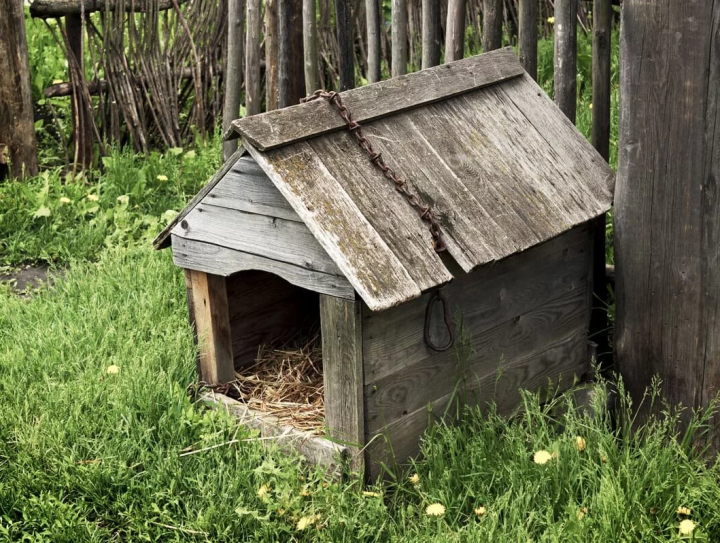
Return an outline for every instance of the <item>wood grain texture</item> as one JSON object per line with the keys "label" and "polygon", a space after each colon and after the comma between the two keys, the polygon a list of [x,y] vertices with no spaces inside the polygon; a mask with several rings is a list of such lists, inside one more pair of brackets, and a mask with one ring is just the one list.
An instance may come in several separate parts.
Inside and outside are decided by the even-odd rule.
{"label": "wood grain texture", "polygon": [[173,235],[187,239],[209,243],[319,271],[341,276],[339,269],[303,223],[210,205],[202,202],[172,231]]}
{"label": "wood grain texture", "polygon": [[593,27],[592,86],[593,90],[592,133],[591,141],[598,152],[605,160],[609,160],[610,132],[610,105],[611,83],[610,77],[612,0],[595,0],[593,4]]}
{"label": "wood grain texture", "polygon": [[[692,407],[705,406],[720,388],[720,200],[717,188],[720,177],[720,59],[717,46],[720,33],[720,1],[684,2],[624,0],[622,14],[620,91],[622,96],[618,182],[615,211],[616,283],[617,300],[616,363],[632,396],[638,399],[655,374],[663,380],[663,396],[671,403]],[[717,419],[713,428],[716,448],[720,442]]]}
{"label": "wood grain texture", "polygon": [[373,228],[335,178],[331,175],[306,141],[265,153],[260,153],[247,143],[244,144],[283,195],[288,200],[321,245],[372,310],[382,310],[419,296],[420,289],[387,245]]}
{"label": "wood grain texture", "polygon": [[278,88],[277,84],[278,70],[278,52],[277,33],[278,29],[277,10],[277,4],[278,0],[265,0],[265,26],[264,30],[265,42],[265,59],[266,63],[265,80],[265,97],[266,111],[271,111],[277,109],[278,105]]}
{"label": "wood grain texture", "polygon": [[[241,100],[243,77],[243,65],[245,4],[244,0],[228,0],[227,45],[227,52],[223,75],[224,83],[224,99],[222,120],[223,124],[223,131],[227,130],[233,120],[239,117]],[[228,160],[237,149],[237,142],[229,140],[223,142],[223,160]]]}
{"label": "wood grain texture", "polygon": [[[569,336],[538,352],[529,353],[526,357],[505,364],[498,373],[494,373],[481,380],[476,389],[463,391],[466,398],[482,406],[495,399],[500,414],[509,415],[517,408],[520,400],[520,388],[535,392],[546,389],[549,380],[555,384],[559,383],[558,390],[568,389],[573,383],[574,377],[582,375],[589,369],[586,336],[584,332]],[[418,409],[387,425],[374,434],[368,435],[367,462],[370,480],[375,479],[382,474],[380,464],[393,466],[417,455],[419,451],[419,437],[427,430],[428,426],[442,419],[452,420],[455,395],[451,393]]]}
{"label": "wood grain texture", "polygon": [[239,424],[258,430],[268,446],[276,446],[286,453],[299,453],[308,463],[325,468],[328,475],[335,478],[340,478],[343,474],[346,459],[350,457],[350,452],[347,447],[324,438],[313,435],[281,424],[277,417],[251,409],[244,404],[227,396],[209,391],[200,394],[198,400],[210,407],[223,410],[237,419]]}
{"label": "wood grain texture", "polygon": [[[507,48],[467,59],[351,90],[342,94],[343,103],[352,111],[355,121],[364,122],[428,104],[521,75],[523,70],[511,48]],[[346,125],[335,108],[324,100],[316,100],[311,102],[232,122],[234,133],[227,133],[226,137],[240,136],[258,150],[264,151],[276,148],[298,140],[305,139],[341,129]]]}
{"label": "wood grain texture", "polygon": [[191,271],[192,291],[192,304],[199,347],[199,380],[209,384],[215,384],[228,382],[234,379],[232,340],[230,325],[227,294],[225,279],[226,278],[198,271]]}
{"label": "wood grain texture", "polygon": [[346,0],[334,0],[335,12],[336,34],[339,52],[338,63],[339,79],[339,90],[344,91],[351,89],[355,86],[354,77],[354,47],[352,27],[352,8],[351,3]]}
{"label": "wood grain texture", "polygon": [[578,0],[556,0],[555,4],[554,43],[554,93],[555,101],[564,114],[574,123],[576,118],[577,82],[577,22]]}
{"label": "wood grain texture", "polygon": [[240,271],[257,270],[273,273],[294,285],[316,292],[348,299],[354,299],[354,289],[344,277],[316,271],[303,267],[211,244],[173,236],[172,243],[173,259],[176,265],[188,269],[193,269],[227,277]]}
{"label": "wood grain texture", "polygon": [[229,318],[232,340],[234,367],[239,368],[255,361],[261,345],[282,345],[317,332],[319,317],[318,294],[293,285],[271,273],[253,270],[236,273],[226,279],[229,310]]}
{"label": "wood grain texture", "polygon": [[446,29],[445,32],[445,63],[456,61],[462,59],[464,55],[466,6],[467,0],[448,0]]}
{"label": "wood grain texture", "polygon": [[305,87],[306,95],[312,94],[315,90],[319,88],[318,77],[318,57],[317,34],[316,7],[316,0],[303,0],[302,16],[303,22],[303,42],[304,64]]}
{"label": "wood grain texture", "polygon": [[436,66],[440,63],[441,44],[440,27],[440,19],[441,15],[440,6],[440,0],[422,0],[422,70]]}
{"label": "wood grain texture", "polygon": [[279,218],[291,221],[302,222],[297,214],[253,159],[249,157],[243,157],[237,161],[233,167],[215,187],[208,193],[205,202],[211,205]]}
{"label": "wood grain texture", "polygon": [[247,18],[246,43],[245,50],[246,54],[245,65],[245,101],[246,115],[251,116],[261,113],[260,60],[260,55],[262,20],[262,11],[261,0],[247,0]]}
{"label": "wood grain texture", "polygon": [[519,34],[518,38],[519,52],[519,59],[525,70],[533,80],[537,80],[537,55],[538,19],[538,0],[519,0],[518,14],[519,20]]}
{"label": "wood grain texture", "polygon": [[361,301],[342,300],[335,297],[320,295],[320,312],[322,337],[324,396],[327,428],[331,438],[345,445],[353,452],[353,469],[360,470],[362,465],[362,457],[359,451],[364,447],[365,427],[363,392],[363,359],[362,336]]}
{"label": "wood grain texture", "polygon": [[279,1],[278,6],[278,106],[282,108],[296,104],[305,96],[304,66],[303,49],[302,2],[298,0],[291,1]]}
{"label": "wood grain texture", "polygon": [[487,52],[498,49],[502,46],[502,32],[503,10],[504,0],[483,0],[483,50]]}
{"label": "wood grain texture", "polygon": [[368,47],[367,56],[368,70],[367,75],[369,83],[375,83],[381,81],[381,26],[380,22],[381,18],[380,14],[381,8],[378,0],[365,0],[366,23],[367,33]]}
{"label": "wood grain texture", "polygon": [[408,11],[407,0],[392,0],[391,21],[391,33],[392,47],[391,72],[392,78],[407,74],[408,50],[408,37],[407,33],[408,23]]}

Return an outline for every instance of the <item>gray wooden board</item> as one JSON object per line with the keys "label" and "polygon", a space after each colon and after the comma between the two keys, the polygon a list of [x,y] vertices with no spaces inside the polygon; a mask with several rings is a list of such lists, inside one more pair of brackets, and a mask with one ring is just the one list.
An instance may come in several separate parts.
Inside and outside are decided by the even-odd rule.
{"label": "gray wooden board", "polygon": [[[456,95],[522,75],[523,70],[510,47],[398,77],[341,93],[343,102],[351,111],[356,121],[363,122],[389,115],[411,108],[415,108]],[[339,129],[346,126],[336,109],[324,100],[319,100],[237,120],[232,124],[235,134],[227,132],[225,138],[240,136],[258,150],[264,151]]]}
{"label": "gray wooden board", "polygon": [[207,391],[200,395],[199,400],[210,407],[223,410],[236,418],[239,424],[259,431],[264,443],[278,447],[282,450],[289,453],[296,452],[303,456],[309,463],[326,468],[329,475],[340,477],[343,473],[344,460],[349,457],[350,453],[347,447],[324,438],[310,434],[289,426],[282,425],[277,417],[251,409],[246,405],[225,395]]}
{"label": "gray wooden board", "polygon": [[184,221],[173,230],[173,235],[188,239],[205,242],[241,251],[335,275],[342,275],[339,269],[303,223],[215,206],[202,202],[188,214]]}
{"label": "gray wooden board", "polygon": [[302,222],[290,205],[284,198],[253,159],[249,157],[243,157],[237,161],[233,167],[213,189],[207,195],[205,203],[216,206],[280,218],[297,222]]}
{"label": "gray wooden board", "polygon": [[322,337],[324,395],[326,419],[326,424],[331,437],[351,447],[355,452],[354,468],[360,468],[361,458],[358,452],[364,445],[363,375],[361,302],[348,301],[328,296],[320,296],[320,310]]}
{"label": "gray wooden board", "polygon": [[382,310],[420,296],[421,291],[398,259],[338,182],[330,173],[307,142],[298,143],[261,154],[245,142],[246,147],[301,218],[344,275],[372,310]]}
{"label": "gray wooden board", "polygon": [[307,142],[321,159],[327,169],[357,206],[361,212],[386,243],[422,291],[450,281],[452,277],[432,247],[432,238],[427,225],[394,186],[370,161],[367,154],[360,148],[354,136],[347,132],[337,132],[326,137],[316,138]]}
{"label": "gray wooden board", "polygon": [[[462,309],[465,325],[472,325],[472,332],[481,332],[548,302],[569,288],[577,288],[581,282],[585,281],[590,270],[590,254],[591,240],[589,228],[582,226],[527,251],[491,265],[481,267],[471,274],[460,277],[446,287],[445,292],[451,301],[451,317],[457,309]],[[435,353],[427,348],[422,340],[425,311],[429,294],[419,300],[382,312],[367,313],[364,317],[363,329],[364,335],[365,383],[370,385],[395,373],[437,358],[451,364],[455,352]]]}
{"label": "gray wooden board", "polygon": [[258,349],[262,344],[273,346],[282,346],[291,341],[301,341],[310,334],[316,333],[319,321],[319,310],[318,295],[290,284],[276,275],[259,271],[245,271],[226,278],[229,315],[235,369],[241,367],[256,360]]}
{"label": "gray wooden board", "polygon": [[471,315],[464,315],[455,297],[447,296],[455,311],[463,314],[463,335],[473,352],[459,353],[453,350],[435,354],[420,362],[366,386],[366,429],[371,433],[411,412],[451,393],[459,383],[472,387],[503,371],[504,366],[555,343],[561,338],[573,333],[586,333],[589,317],[589,307],[587,303],[588,283],[586,279],[571,285],[572,289],[559,297],[529,311],[519,314],[487,330],[477,331]]}
{"label": "gray wooden board", "polygon": [[[547,386],[550,379],[559,391],[569,388],[573,383],[574,376],[583,375],[590,367],[587,352],[587,341],[585,331],[569,335],[539,351],[531,353],[506,365],[501,373],[488,375],[479,384],[475,390],[468,389],[464,393],[465,398],[480,405],[496,400],[499,414],[510,415],[520,404],[520,388],[535,392]],[[370,479],[375,479],[381,472],[380,463],[391,465],[404,462],[418,453],[421,437],[430,424],[451,413],[448,407],[455,396],[451,393],[408,414],[368,436],[367,454]]]}
{"label": "gray wooden board", "polygon": [[240,271],[253,270],[259,270],[275,274],[294,285],[316,292],[349,299],[354,299],[354,289],[344,277],[320,272],[303,267],[247,253],[208,243],[173,236],[172,243],[173,260],[175,264],[183,268],[197,270],[224,276],[228,276]]}
{"label": "gray wooden board", "polygon": [[602,204],[597,214],[607,211],[612,204],[615,181],[615,173],[597,151],[592,147],[569,119],[562,114],[551,100],[531,77],[526,74],[498,87],[517,107],[543,137],[549,147],[555,151],[555,160],[566,168],[576,183],[583,183],[586,189],[594,194],[594,200]]}
{"label": "gray wooden board", "polygon": [[163,249],[170,245],[170,235],[175,227],[194,209],[196,205],[202,201],[205,197],[235,164],[240,157],[247,153],[247,149],[239,148],[223,165],[213,176],[209,181],[193,198],[190,202],[158,235],[153,242],[153,246],[157,249]]}

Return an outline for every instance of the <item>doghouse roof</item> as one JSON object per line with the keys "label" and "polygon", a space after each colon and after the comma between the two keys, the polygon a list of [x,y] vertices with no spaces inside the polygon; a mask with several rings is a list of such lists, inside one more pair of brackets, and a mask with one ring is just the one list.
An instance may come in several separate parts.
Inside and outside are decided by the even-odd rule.
{"label": "doghouse roof", "polygon": [[[341,93],[343,102],[362,125],[365,135],[386,161],[441,218],[441,229],[449,254],[466,272],[537,245],[607,211],[611,206],[615,175],[610,167],[522,68],[510,47]],[[230,137],[241,136],[242,143],[370,308],[376,310],[398,305],[453,278],[433,246],[427,225],[364,154],[334,107],[322,99],[233,121]],[[207,187],[156,240],[156,247],[166,246],[173,226],[207,194]]]}

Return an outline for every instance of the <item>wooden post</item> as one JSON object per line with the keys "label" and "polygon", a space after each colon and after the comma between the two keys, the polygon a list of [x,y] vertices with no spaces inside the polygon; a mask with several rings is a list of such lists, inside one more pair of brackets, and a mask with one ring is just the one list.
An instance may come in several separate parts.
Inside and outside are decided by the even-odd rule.
{"label": "wooden post", "polygon": [[351,10],[350,2],[346,0],[335,0],[336,21],[337,31],[337,39],[339,47],[339,69],[340,79],[339,90],[342,91],[350,89],[354,87],[354,52],[352,27]]}
{"label": "wooden post", "polygon": [[446,29],[445,52],[445,63],[463,58],[464,52],[465,20],[466,0],[449,0],[448,7]]}
{"label": "wooden post", "polygon": [[519,0],[519,59],[524,68],[533,79],[537,81],[537,60],[538,18],[537,14],[538,0]]}
{"label": "wooden post", "polygon": [[[654,374],[662,378],[664,396],[673,404],[680,402],[687,407],[706,405],[720,389],[720,185],[720,136],[720,53],[716,45],[720,20],[720,0],[689,2],[678,0],[624,0],[622,10],[620,91],[622,95],[619,164],[615,202],[615,233],[617,320],[615,339],[616,363],[630,392],[638,399]],[[720,439],[717,422],[714,433],[716,447]]]}
{"label": "wooden post", "polygon": [[277,30],[278,26],[277,15],[277,0],[266,0],[265,5],[265,55],[266,67],[265,71],[266,89],[266,111],[277,110],[278,98],[278,89],[277,84],[278,68],[277,61],[278,57],[277,48]]}
{"label": "wooden post", "polygon": [[369,83],[378,82],[381,78],[381,46],[380,41],[381,37],[380,28],[380,8],[378,0],[365,0],[368,49],[368,72],[367,77]]}
{"label": "wooden post", "polygon": [[[595,0],[593,7],[593,60],[592,64],[593,106],[592,143],[605,160],[609,161],[610,121],[610,49],[612,4],[612,0]],[[594,223],[593,309],[590,330],[593,341],[597,344],[598,361],[604,365],[613,357],[610,351],[608,332],[608,294],[606,272],[605,240],[606,234],[606,215],[602,214]]]}
{"label": "wooden post", "polygon": [[317,39],[316,8],[316,0],[303,0],[303,37],[304,65],[305,85],[306,95],[309,95],[319,88],[318,79],[318,60]]}
{"label": "wooden post", "polygon": [[226,284],[224,277],[193,270],[191,272],[192,310],[199,347],[199,356],[200,380],[208,384],[216,384],[232,381],[234,377],[234,369],[231,330],[230,326]]}
{"label": "wooden post", "polygon": [[17,178],[37,175],[38,170],[36,137],[34,127],[30,75],[23,3],[21,0],[0,0],[0,66],[0,163],[6,153],[11,159],[11,174]]}
{"label": "wooden post", "polygon": [[555,37],[554,62],[554,98],[557,105],[574,124],[576,117],[576,94],[577,84],[576,63],[577,41],[577,6],[578,0],[555,0],[555,23],[554,27]]}
{"label": "wooden post", "polygon": [[92,165],[93,155],[93,142],[92,113],[81,90],[83,74],[85,74],[83,25],[81,15],[77,14],[70,14],[65,17],[65,25],[68,43],[68,55],[73,57],[68,59],[70,65],[69,72],[73,90],[71,104],[73,123],[74,163],[83,169],[87,169]]}
{"label": "wooden post", "polygon": [[392,77],[396,77],[407,73],[408,51],[408,37],[407,33],[408,21],[407,0],[392,0],[392,10],[391,14],[392,20],[391,36],[392,42],[392,60],[391,64],[392,68]]}
{"label": "wooden post", "polygon": [[430,67],[437,66],[440,62],[440,0],[422,0],[422,68],[425,69]]}
{"label": "wooden post", "polygon": [[484,0],[483,5],[483,50],[486,52],[498,49],[502,46],[502,32],[503,10],[503,0]]}
{"label": "wooden post", "polygon": [[[223,114],[223,132],[225,133],[230,126],[231,122],[239,117],[241,98],[242,76],[244,17],[245,13],[243,0],[228,0],[228,33],[227,56],[223,75],[225,84]],[[237,149],[237,139],[223,142],[223,160],[226,161]]]}
{"label": "wooden post", "polygon": [[261,6],[261,0],[247,0],[247,16],[245,74],[245,83],[246,115],[248,116],[257,114],[261,112],[260,60]]}
{"label": "wooden post", "polygon": [[302,26],[302,4],[297,1],[284,0],[279,2],[278,7],[278,104],[280,108],[298,104],[305,95],[304,68]]}
{"label": "wooden post", "polygon": [[365,431],[363,392],[364,384],[363,372],[361,302],[348,300],[320,294],[320,310],[323,362],[324,397],[326,414],[326,423],[331,437],[349,446],[354,452],[351,466],[357,470],[362,468],[363,459],[359,451],[364,447]]}

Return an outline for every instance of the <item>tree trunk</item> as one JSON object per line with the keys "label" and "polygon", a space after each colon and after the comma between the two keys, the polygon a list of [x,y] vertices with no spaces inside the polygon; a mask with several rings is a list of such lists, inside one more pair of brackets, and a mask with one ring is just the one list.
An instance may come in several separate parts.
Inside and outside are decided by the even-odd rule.
{"label": "tree trunk", "polygon": [[[672,403],[682,402],[685,407],[706,406],[720,388],[720,202],[718,182],[720,175],[720,78],[720,57],[717,46],[720,26],[720,0],[689,2],[682,0],[624,0],[621,27],[621,119],[619,165],[615,203],[616,286],[617,299],[616,361],[629,391],[638,400],[654,374],[662,378],[664,396]],[[716,424],[714,436],[716,447],[719,439]]]}
{"label": "tree trunk", "polygon": [[519,58],[524,68],[533,79],[537,80],[537,60],[538,18],[537,14],[538,0],[519,0]]}
{"label": "tree trunk", "polygon": [[339,48],[339,67],[340,81],[339,90],[343,91],[354,87],[354,46],[353,42],[351,8],[347,0],[335,0],[336,21],[337,29],[337,37]]}
{"label": "tree trunk", "polygon": [[502,46],[502,32],[503,10],[503,0],[484,0],[483,7],[483,50],[486,52],[498,49]]}
{"label": "tree trunk", "polygon": [[446,30],[445,53],[445,63],[462,59],[464,54],[465,22],[466,0],[449,0],[448,7]]}
{"label": "tree trunk", "polygon": [[278,25],[277,14],[277,0],[266,0],[265,5],[265,50],[266,68],[265,72],[266,86],[266,111],[277,109],[278,99],[278,88],[277,84],[278,68],[277,61],[278,57],[277,36]]}
{"label": "tree trunk", "polygon": [[257,114],[261,112],[261,93],[260,70],[261,10],[261,0],[247,0],[247,18],[245,71],[246,69],[245,82],[246,112],[248,116]]}
{"label": "tree trunk", "polygon": [[557,105],[574,124],[576,117],[576,103],[577,75],[576,71],[577,35],[577,6],[578,0],[555,0],[555,28],[554,71],[554,97]]}
{"label": "tree trunk", "polygon": [[309,95],[319,88],[318,77],[318,59],[317,36],[316,13],[316,0],[303,0],[303,30],[304,68],[306,94]]}
{"label": "tree trunk", "polygon": [[371,83],[380,81],[381,77],[381,46],[380,42],[381,38],[380,25],[380,9],[379,0],[365,0],[367,24],[368,58],[368,81]]}
{"label": "tree trunk", "polygon": [[396,77],[407,73],[408,51],[408,37],[407,33],[408,23],[408,13],[406,0],[392,0],[392,11],[391,15],[392,19],[391,37],[392,41],[392,77]]}
{"label": "tree trunk", "polygon": [[[243,38],[245,6],[243,0],[228,0],[228,29],[227,58],[223,75],[225,84],[223,114],[223,133],[229,128],[231,122],[239,117],[241,98],[243,51]],[[237,139],[223,142],[223,159],[227,160],[237,149]]]}
{"label": "tree trunk", "polygon": [[305,95],[304,69],[302,25],[302,4],[295,0],[282,0],[278,5],[278,54],[278,83],[279,107],[286,107],[297,104]]}
{"label": "tree trunk", "polygon": [[[0,0],[0,157],[1,162],[3,155],[9,155],[11,163],[10,174],[18,179],[24,175],[32,176],[38,173],[37,148],[33,117],[31,87],[26,34],[22,0]],[[7,148],[2,150],[3,144]]]}
{"label": "tree trunk", "polygon": [[424,69],[438,65],[440,61],[440,0],[423,0],[422,9],[422,68]]}

